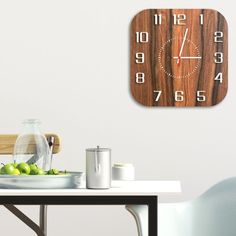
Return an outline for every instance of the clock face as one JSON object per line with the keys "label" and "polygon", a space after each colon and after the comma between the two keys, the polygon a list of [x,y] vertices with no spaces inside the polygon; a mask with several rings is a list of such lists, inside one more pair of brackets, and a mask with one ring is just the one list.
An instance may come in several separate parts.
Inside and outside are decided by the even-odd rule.
{"label": "clock face", "polygon": [[227,93],[228,79],[228,37],[227,23],[224,17],[218,11],[207,9],[150,9],[139,12],[133,19],[131,27],[131,84],[131,92],[136,101],[147,106],[175,106],[179,107],[188,106],[212,106],[217,104],[223,100]]}

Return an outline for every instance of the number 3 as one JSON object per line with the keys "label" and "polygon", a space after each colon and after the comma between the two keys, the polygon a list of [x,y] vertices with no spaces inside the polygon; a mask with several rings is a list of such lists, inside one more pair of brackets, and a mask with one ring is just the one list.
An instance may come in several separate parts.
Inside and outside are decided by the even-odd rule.
{"label": "number 3", "polygon": [[216,61],[214,62],[218,64],[223,62],[223,53],[221,52],[216,52],[214,53],[215,59],[214,61]]}

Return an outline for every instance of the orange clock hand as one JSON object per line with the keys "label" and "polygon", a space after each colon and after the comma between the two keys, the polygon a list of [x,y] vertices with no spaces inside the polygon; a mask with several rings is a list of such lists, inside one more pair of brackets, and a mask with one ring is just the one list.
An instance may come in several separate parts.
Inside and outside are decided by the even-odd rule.
{"label": "orange clock hand", "polygon": [[177,58],[177,65],[179,66],[180,65],[180,61],[181,57],[179,55]]}

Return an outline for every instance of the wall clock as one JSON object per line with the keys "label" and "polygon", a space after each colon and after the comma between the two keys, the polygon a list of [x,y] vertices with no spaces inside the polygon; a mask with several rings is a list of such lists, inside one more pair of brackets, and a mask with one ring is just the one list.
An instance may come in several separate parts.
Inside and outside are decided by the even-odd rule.
{"label": "wall clock", "polygon": [[228,86],[228,36],[227,23],[225,19],[219,12],[209,9],[149,9],[139,12],[133,19],[131,25],[131,35],[130,72],[131,92],[136,101],[146,106],[177,106],[175,107],[212,106],[221,102],[226,95]]}

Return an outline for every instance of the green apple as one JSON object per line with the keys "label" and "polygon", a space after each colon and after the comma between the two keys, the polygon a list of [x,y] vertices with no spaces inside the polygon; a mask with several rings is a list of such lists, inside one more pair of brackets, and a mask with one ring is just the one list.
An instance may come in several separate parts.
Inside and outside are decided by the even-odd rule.
{"label": "green apple", "polygon": [[37,165],[35,164],[31,164],[30,167],[30,175],[37,175],[38,173],[38,169],[39,169]]}
{"label": "green apple", "polygon": [[30,175],[37,175],[38,173],[38,169],[34,169],[30,171]]}
{"label": "green apple", "polygon": [[12,173],[12,175],[20,175],[21,174],[19,170],[18,170],[16,167]]}
{"label": "green apple", "polygon": [[50,169],[47,173],[50,175],[58,175],[59,174],[59,170],[57,169]]}
{"label": "green apple", "polygon": [[39,168],[38,169],[37,175],[45,175],[45,173],[43,169]]}
{"label": "green apple", "polygon": [[16,169],[18,165],[18,163],[14,161],[13,165]]}
{"label": "green apple", "polygon": [[27,163],[21,162],[23,163],[19,163],[17,167],[17,168],[22,174],[26,174],[29,175],[30,174],[30,170],[31,170],[29,165]]}
{"label": "green apple", "polygon": [[0,170],[0,174],[5,174],[5,169],[3,165]]}
{"label": "green apple", "polygon": [[4,173],[10,175],[12,175],[14,173],[15,169],[15,167],[11,164],[8,164],[4,165],[3,169],[4,167]]}

